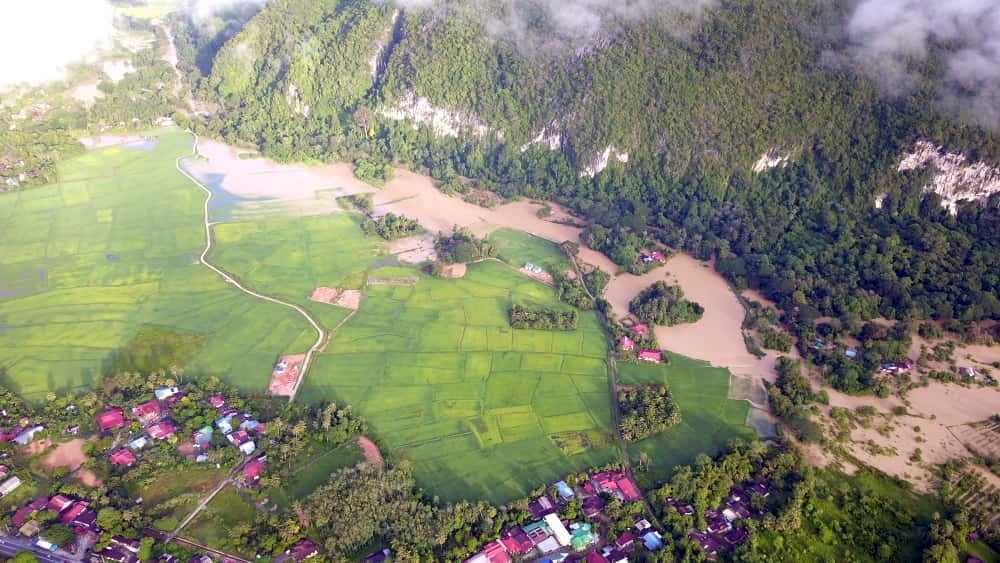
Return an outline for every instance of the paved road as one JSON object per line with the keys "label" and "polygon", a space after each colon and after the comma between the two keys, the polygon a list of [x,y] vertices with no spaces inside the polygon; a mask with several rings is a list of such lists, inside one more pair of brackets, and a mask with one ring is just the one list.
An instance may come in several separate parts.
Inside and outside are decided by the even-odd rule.
{"label": "paved road", "polygon": [[[214,195],[212,191],[189,173],[184,170],[180,163],[183,157],[178,157],[175,162],[175,167],[180,173],[207,193],[203,208],[203,220],[206,236],[206,245],[199,258],[200,262],[217,274],[226,282],[232,285],[244,293],[260,300],[280,305],[294,310],[307,320],[317,333],[317,339],[307,352],[304,359],[299,379],[289,399],[290,402],[294,400],[299,388],[306,377],[313,355],[322,348],[326,337],[326,332],[310,313],[300,306],[249,289],[243,285],[234,277],[209,261],[208,256],[213,247],[213,240],[211,224],[209,220],[209,205]],[[191,132],[194,138],[193,151],[194,155],[198,155],[198,136]]]}
{"label": "paved road", "polygon": [[38,559],[41,563],[62,563],[70,560],[54,553],[34,546],[32,541],[27,539],[4,536],[0,536],[0,555],[7,557],[12,557],[18,553],[24,551],[31,551]]}

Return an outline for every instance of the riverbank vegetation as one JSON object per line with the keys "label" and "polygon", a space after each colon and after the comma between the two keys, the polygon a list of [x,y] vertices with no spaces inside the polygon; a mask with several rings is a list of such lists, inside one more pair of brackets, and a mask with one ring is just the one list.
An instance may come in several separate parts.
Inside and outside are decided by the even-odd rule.
{"label": "riverbank vegetation", "polygon": [[401,215],[397,215],[391,212],[375,218],[367,218],[362,221],[361,227],[365,234],[376,234],[386,240],[394,240],[418,234],[421,230],[421,228],[417,221]]}

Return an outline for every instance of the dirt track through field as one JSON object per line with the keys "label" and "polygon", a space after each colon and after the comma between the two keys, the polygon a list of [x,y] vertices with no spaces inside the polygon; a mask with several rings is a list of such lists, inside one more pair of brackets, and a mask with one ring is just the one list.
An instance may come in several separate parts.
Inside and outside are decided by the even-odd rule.
{"label": "dirt track through field", "polygon": [[[206,243],[204,250],[200,254],[199,261],[218,275],[225,281],[244,293],[260,300],[280,305],[292,309],[305,318],[317,333],[317,340],[308,350],[305,355],[298,380],[289,397],[289,402],[293,402],[307,374],[313,355],[322,348],[326,339],[326,332],[310,313],[300,306],[248,289],[232,276],[208,260],[208,255],[213,247],[213,239],[209,211],[209,206],[214,194],[211,190],[186,171],[181,165],[182,157],[178,157],[175,162],[175,169],[208,194],[203,204],[203,223],[205,231]],[[194,156],[198,156],[198,136],[192,132],[187,131],[192,134],[194,140],[192,150]]]}

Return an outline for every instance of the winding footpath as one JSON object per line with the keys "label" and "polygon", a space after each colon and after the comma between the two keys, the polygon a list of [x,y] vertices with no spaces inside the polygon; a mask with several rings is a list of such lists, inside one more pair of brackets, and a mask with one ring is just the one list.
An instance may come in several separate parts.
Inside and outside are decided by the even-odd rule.
{"label": "winding footpath", "polygon": [[[212,224],[209,218],[209,207],[214,195],[210,189],[189,173],[181,165],[181,160],[187,157],[179,156],[175,161],[175,167],[181,174],[208,194],[203,204],[203,221],[206,238],[206,245],[199,258],[200,262],[218,275],[225,281],[244,293],[259,300],[280,305],[292,309],[305,318],[317,333],[317,340],[306,352],[299,378],[289,398],[289,402],[293,402],[301,385],[305,379],[314,354],[321,349],[327,336],[326,332],[307,310],[300,306],[247,288],[234,277],[209,261],[208,256],[213,247]],[[186,131],[193,136],[192,156],[198,156],[198,135],[190,131]]]}

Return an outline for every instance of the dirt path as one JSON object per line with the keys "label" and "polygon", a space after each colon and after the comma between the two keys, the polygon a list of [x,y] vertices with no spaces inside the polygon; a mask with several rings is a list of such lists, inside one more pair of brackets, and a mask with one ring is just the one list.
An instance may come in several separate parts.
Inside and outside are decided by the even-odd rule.
{"label": "dirt path", "polygon": [[[305,318],[317,333],[317,339],[306,353],[301,369],[299,380],[289,398],[289,402],[294,401],[297,393],[308,372],[313,355],[322,347],[327,336],[326,332],[310,313],[300,306],[283,300],[248,289],[232,276],[208,260],[208,255],[211,251],[214,243],[209,215],[209,206],[214,195],[212,191],[185,170],[181,165],[182,156],[175,159],[175,169],[208,194],[203,206],[203,222],[206,239],[206,245],[199,258],[200,262],[218,275],[226,282],[232,285],[244,293],[260,300],[280,305],[292,309]],[[192,150],[194,156],[198,156],[198,135],[191,133],[194,139]]]}
{"label": "dirt path", "polygon": [[[233,481],[228,476],[212,491],[205,497],[201,501],[197,507],[183,520],[173,532],[169,534],[165,540],[167,542],[172,541],[180,532],[184,528],[203,510],[204,510],[214,497]],[[236,468],[242,467],[242,462]]]}
{"label": "dirt path", "polygon": [[364,458],[369,464],[382,465],[383,459],[379,448],[373,441],[364,435],[360,435],[358,438],[358,442],[362,450]]}

